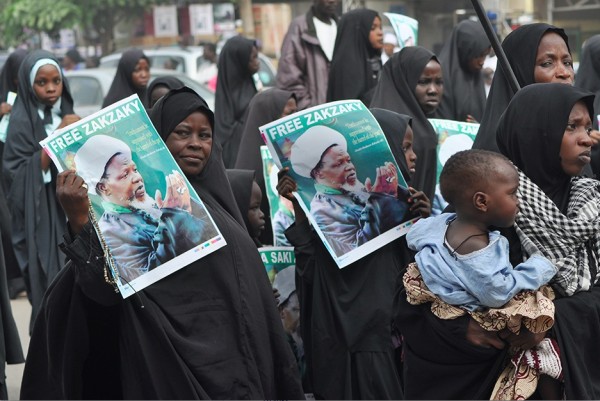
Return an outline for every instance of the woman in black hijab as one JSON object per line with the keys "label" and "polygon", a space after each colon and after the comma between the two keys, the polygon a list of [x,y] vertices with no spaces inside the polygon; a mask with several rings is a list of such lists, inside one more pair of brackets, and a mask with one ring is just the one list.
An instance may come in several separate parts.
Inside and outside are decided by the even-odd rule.
{"label": "woman in black hijab", "polygon": [[73,114],[73,101],[66,81],[56,58],[49,52],[37,50],[30,53],[23,62],[19,71],[18,95],[12,110],[3,158],[3,182],[11,214],[12,241],[17,259],[25,280],[32,309],[31,328],[40,306],[45,290],[64,264],[64,258],[60,254],[58,247],[66,227],[65,216],[56,199],[56,170],[49,157],[38,144],[55,130],[78,120],[77,116]]}
{"label": "woman in black hijab", "polygon": [[261,209],[265,216],[265,229],[261,235],[260,240],[262,244],[273,244],[273,235],[270,215],[270,211],[263,172],[263,164],[260,151],[260,147],[265,145],[260,133],[259,127],[275,120],[286,116],[292,114],[297,111],[296,96],[291,92],[277,88],[273,88],[259,93],[252,99],[248,108],[248,113],[241,139],[240,147],[235,165],[235,169],[248,169],[256,172],[256,180],[263,194]]}
{"label": "woman in black hijab", "polygon": [[[558,272],[550,283],[555,291],[555,324],[550,333],[558,342],[564,377],[565,399],[598,399],[600,395],[600,368],[596,357],[600,352],[600,345],[596,340],[600,333],[600,288],[598,241],[600,237],[598,205],[600,201],[600,183],[592,179],[577,177],[589,161],[592,142],[589,136],[594,99],[593,93],[574,87],[553,83],[531,85],[517,92],[498,124],[497,142],[501,152],[512,160],[522,172],[519,188],[520,211],[516,221],[522,252],[528,256],[532,253],[531,243],[557,266]],[[596,205],[591,210],[588,205]]]}
{"label": "woman in black hijab", "polygon": [[219,141],[223,151],[223,159],[226,168],[234,168],[247,115],[247,109],[252,99],[257,92],[253,76],[259,69],[258,52],[255,41],[239,36],[234,36],[226,42],[219,56],[218,65],[217,87],[215,97],[215,130],[219,135]]}
{"label": "woman in black hijab", "polygon": [[149,104],[146,93],[148,82],[150,78],[150,62],[141,49],[131,49],[122,53],[121,57],[119,61],[115,76],[108,92],[104,99],[102,106],[103,108],[127,97],[134,94],[138,95],[143,105],[147,108]]}
{"label": "woman in black hijab", "polygon": [[[394,54],[384,66],[381,78],[375,89],[371,107],[380,108],[406,114],[412,116],[412,127],[414,134],[414,148],[419,160],[419,167],[413,179],[413,185],[424,192],[429,199],[433,199],[436,182],[437,154],[437,134],[427,118],[432,117],[442,97],[443,91],[443,82],[442,73],[436,56],[432,52],[422,47],[404,47],[400,52]],[[420,93],[419,98],[416,91]]]}
{"label": "woman in black hijab", "polygon": [[[524,87],[534,83],[563,82],[569,84],[574,84],[574,73],[567,36],[563,29],[543,23],[534,23],[519,27],[505,38],[502,44],[503,49],[520,86]],[[505,110],[514,94],[510,86],[506,75],[499,65],[495,72],[478,133],[473,145],[473,149],[483,149],[498,152],[498,147],[496,143],[496,130],[498,121]],[[553,50],[554,57],[549,57],[545,55],[541,45],[553,37],[560,41]],[[539,74],[536,78],[536,70],[552,69],[553,74],[547,75]],[[550,34],[558,35],[563,39],[564,43],[555,36],[547,36]],[[543,63],[552,63],[549,68],[543,67]]]}
{"label": "woman in black hijab", "polygon": [[[592,121],[595,131],[599,131],[600,99],[600,35],[595,35],[586,40],[581,52],[581,58],[575,82],[576,86],[589,91],[595,94],[594,107],[594,114]],[[600,177],[600,145],[595,145],[592,150],[592,159],[591,166],[596,178]]]}
{"label": "woman in black hijab", "polygon": [[454,29],[451,36],[439,54],[439,60],[442,67],[444,79],[444,91],[442,101],[436,112],[436,118],[473,122],[480,121],[484,111],[486,100],[484,79],[481,72],[485,59],[490,52],[491,47],[484,30],[480,23],[469,20],[463,20]]}
{"label": "woman in black hijab", "polygon": [[[397,282],[411,257],[403,238],[398,239],[342,269],[337,266],[318,235],[311,228],[303,211],[290,191],[296,191],[295,182],[282,170],[277,188],[279,193],[292,201],[297,221],[284,232],[296,252],[296,288],[300,302],[301,336],[305,344],[306,374],[316,399],[403,399],[401,383],[395,360],[395,350],[392,341],[392,325],[393,301]],[[409,178],[410,174],[402,144],[411,119],[386,110],[374,110],[403,176]],[[417,215],[430,213],[430,206],[422,193],[412,192],[411,212]]]}
{"label": "woman in black hijab", "polygon": [[168,76],[159,77],[153,80],[148,87],[147,93],[148,97],[148,104],[150,108],[163,96],[168,92],[173,89],[178,89],[186,85],[182,81],[175,77],[166,75]]}
{"label": "woman in black hijab", "polygon": [[58,399],[106,399],[110,397],[121,399],[299,399],[304,397],[295,360],[287,343],[266,274],[255,245],[248,235],[228,182],[216,133],[212,131],[214,118],[205,101],[192,90],[185,87],[170,92],[159,100],[150,113],[151,120],[166,143],[168,149],[202,200],[227,243],[224,247],[147,287],[130,298],[122,299],[103,278],[104,262],[98,239],[80,207],[88,203],[87,196],[80,187],[82,179],[73,172],[62,173],[61,197],[74,237],[68,238],[63,248],[71,261],[48,290],[42,318],[38,319],[31,341],[21,392],[21,399],[53,398]]}
{"label": "woman in black hijab", "polygon": [[1,72],[0,73],[0,116],[1,116],[10,112],[10,105],[6,103],[8,92],[12,92],[17,93],[18,79],[18,71],[27,54],[27,50],[23,49],[17,49],[9,55]]}
{"label": "woman in black hijab", "polygon": [[369,9],[356,9],[343,14],[339,22],[332,60],[330,65],[327,96],[328,101],[351,99],[359,99],[368,106],[371,100],[373,89],[377,83],[381,67],[381,53],[383,46],[383,34],[381,20],[377,12]]}

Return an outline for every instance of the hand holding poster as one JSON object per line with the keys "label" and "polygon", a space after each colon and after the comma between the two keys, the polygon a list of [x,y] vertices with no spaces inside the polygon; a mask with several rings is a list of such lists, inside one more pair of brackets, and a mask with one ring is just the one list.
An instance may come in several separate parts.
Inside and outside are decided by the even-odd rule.
{"label": "hand holding poster", "polygon": [[54,133],[40,144],[50,156],[59,171],[73,169],[85,181],[91,206],[90,216],[104,250],[105,258],[121,294],[125,298],[198,259],[226,245],[224,240],[197,194],[182,172],[153,126],[137,95],[133,95]]}
{"label": "hand holding poster", "polygon": [[297,183],[298,191],[294,195],[328,250],[340,268],[344,267],[405,234],[413,221],[407,221],[409,192],[381,128],[366,106],[357,99],[324,104],[294,114],[260,127],[261,134],[267,144],[275,162],[280,168],[289,167],[288,173]]}

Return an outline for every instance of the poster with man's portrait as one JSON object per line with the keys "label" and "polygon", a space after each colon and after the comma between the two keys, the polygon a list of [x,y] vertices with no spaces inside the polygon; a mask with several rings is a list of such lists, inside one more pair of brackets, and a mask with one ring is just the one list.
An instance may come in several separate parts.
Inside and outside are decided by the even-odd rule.
{"label": "poster with man's portrait", "polygon": [[290,176],[297,182],[298,190],[294,195],[307,215],[310,221],[339,267],[344,267],[398,238],[406,233],[413,221],[409,219],[408,202],[409,190],[379,124],[364,104],[356,99],[328,103],[295,113],[260,127],[261,134],[279,168],[288,167]]}
{"label": "poster with man's portrait", "polygon": [[203,203],[179,167],[151,122],[138,96],[133,95],[54,133],[40,143],[60,172],[73,168],[84,181],[91,205],[90,218],[98,235],[114,279],[123,299],[226,245],[225,241]]}
{"label": "poster with man's portrait", "polygon": [[401,14],[386,12],[384,14],[389,20],[398,40],[398,45],[399,49],[411,46],[417,46],[418,42],[418,21],[414,19]]}

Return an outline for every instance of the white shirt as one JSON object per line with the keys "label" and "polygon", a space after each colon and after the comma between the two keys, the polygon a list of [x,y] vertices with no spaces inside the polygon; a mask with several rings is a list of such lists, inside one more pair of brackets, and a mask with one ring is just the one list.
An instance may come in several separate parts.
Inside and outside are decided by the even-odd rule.
{"label": "white shirt", "polygon": [[329,61],[332,59],[334,48],[337,31],[337,25],[334,19],[330,19],[330,24],[327,24],[315,17],[313,17],[313,21],[315,26],[317,37],[324,52]]}

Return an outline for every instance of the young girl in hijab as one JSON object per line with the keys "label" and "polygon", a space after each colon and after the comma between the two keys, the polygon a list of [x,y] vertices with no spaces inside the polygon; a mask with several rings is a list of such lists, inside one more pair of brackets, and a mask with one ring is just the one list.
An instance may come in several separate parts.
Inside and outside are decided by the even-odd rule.
{"label": "young girl in hijab", "polygon": [[17,258],[25,279],[32,308],[32,325],[41,303],[43,295],[47,287],[64,264],[64,259],[60,254],[58,247],[66,227],[64,214],[55,197],[55,189],[56,171],[47,154],[38,143],[56,130],[80,119],[73,112],[73,101],[57,60],[48,52],[39,50],[31,53],[25,58],[19,72],[18,96],[11,112],[11,116],[3,159],[3,179],[12,218],[12,239]]}
{"label": "young girl in hijab", "polygon": [[18,81],[18,71],[28,51],[24,49],[17,49],[8,56],[0,74],[0,117],[10,112],[12,108],[11,105],[6,102],[7,98],[9,92],[17,93]]}
{"label": "young girl in hijab", "polygon": [[205,101],[192,90],[185,87],[170,92],[159,100],[150,113],[150,117],[173,157],[199,195],[227,243],[224,247],[149,286],[132,297],[123,300],[103,278],[104,260],[98,239],[87,217],[88,198],[80,177],[72,170],[59,175],[60,198],[69,219],[70,232],[63,247],[71,260],[48,291],[43,311],[32,336],[21,391],[21,399],[299,399],[303,398],[297,365],[286,339],[275,304],[271,287],[255,245],[247,233],[230,188],[222,161],[217,131],[213,131],[214,118]]}
{"label": "young girl in hijab", "polygon": [[149,106],[147,95],[146,96],[147,87],[150,77],[150,62],[141,49],[131,49],[122,53],[121,57],[118,64],[116,73],[110,88],[102,104],[103,108],[127,97],[134,94],[138,95],[142,103],[145,107]]}
{"label": "young girl in hijab", "polygon": [[183,82],[177,78],[172,76],[163,76],[153,80],[148,87],[147,93],[148,95],[148,104],[150,108],[163,96],[168,92],[173,89],[177,89],[186,85]]}
{"label": "young girl in hijab", "polygon": [[381,68],[381,52],[383,48],[383,35],[381,19],[376,11],[368,9],[356,9],[343,14],[339,22],[332,61],[330,66],[327,96],[328,101],[351,99],[359,99],[368,106],[371,100],[373,89],[377,83]]}
{"label": "young girl in hijab", "polygon": [[442,70],[438,60],[434,54],[423,47],[404,47],[400,52],[394,54],[384,67],[381,78],[375,89],[371,107],[386,109],[412,116],[412,127],[414,134],[414,148],[419,160],[419,168],[413,178],[413,186],[422,190],[432,200],[436,183],[437,153],[437,134],[427,118],[432,117],[440,103],[443,93],[443,81]]}
{"label": "young girl in hijab", "polygon": [[255,179],[255,173],[251,170],[231,169],[227,171],[227,176],[232,189],[235,200],[244,221],[247,230],[250,236],[258,247],[261,247],[262,245],[259,239],[260,235],[265,228],[265,216],[260,207],[261,202],[263,195],[258,184]]}
{"label": "young girl in hijab", "polygon": [[223,159],[226,168],[234,168],[247,115],[247,109],[252,99],[257,92],[253,76],[259,69],[258,52],[255,41],[239,36],[234,36],[226,42],[220,54],[218,62],[217,88],[215,96],[215,129],[219,134],[219,140],[223,150]]}
{"label": "young girl in hijab", "polygon": [[594,115],[592,119],[594,130],[592,137],[595,143],[592,149],[592,159],[591,166],[596,178],[600,178],[600,147],[597,143],[600,139],[599,125],[600,123],[600,35],[595,35],[586,40],[581,52],[581,56],[580,63],[575,82],[576,86],[589,91],[595,94],[594,107]]}
{"label": "young girl in hijab", "polygon": [[[297,273],[296,288],[300,302],[301,314],[301,336],[304,340],[307,379],[311,384],[311,389],[317,399],[399,399],[403,397],[399,374],[396,367],[391,325],[392,303],[396,289],[396,281],[401,275],[407,263],[412,261],[402,237],[342,269],[338,268],[317,234],[311,229],[306,216],[291,192],[296,190],[296,182],[282,170],[277,188],[279,193],[292,201],[296,217],[295,223],[286,230],[286,236],[295,248]],[[380,124],[403,176],[409,181],[416,159],[410,141],[412,134],[409,117],[385,110],[372,110]],[[411,189],[410,213],[427,217],[430,213],[430,204],[424,193]]]}
{"label": "young girl in hijab", "polygon": [[[534,23],[521,26],[512,32],[504,39],[502,46],[517,80],[521,87],[536,83],[558,82],[572,85],[574,81],[573,62],[568,42],[568,38],[563,29],[543,23]],[[492,84],[479,130],[473,145],[473,149],[481,149],[499,152],[496,143],[496,131],[498,120],[507,107],[514,93],[509,84],[507,76],[499,65],[494,74]]]}
{"label": "young girl in hijab", "polygon": [[442,100],[436,112],[436,118],[448,119],[459,121],[478,122],[483,115],[486,99],[484,78],[482,74],[483,63],[490,52],[491,47],[481,23],[468,20],[463,20],[455,27],[450,37],[439,54],[439,60],[442,67],[444,80],[444,90]]}
{"label": "young girl in hijab", "polygon": [[260,134],[259,127],[263,125],[296,112],[297,110],[297,104],[295,95],[291,92],[277,88],[273,88],[256,94],[250,103],[247,117],[241,139],[241,142],[235,165],[235,169],[248,169],[256,172],[255,179],[259,186],[263,195],[261,205],[261,209],[265,217],[265,228],[261,234],[260,239],[261,243],[266,244],[272,244],[274,243],[269,203],[266,194],[265,182],[263,172],[263,164],[259,147],[265,144]]}

